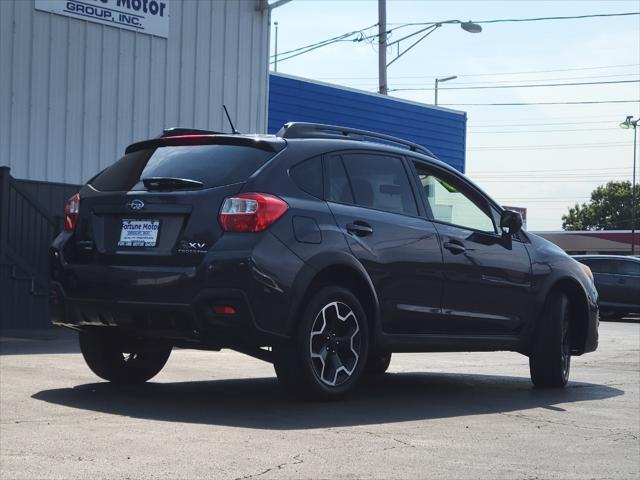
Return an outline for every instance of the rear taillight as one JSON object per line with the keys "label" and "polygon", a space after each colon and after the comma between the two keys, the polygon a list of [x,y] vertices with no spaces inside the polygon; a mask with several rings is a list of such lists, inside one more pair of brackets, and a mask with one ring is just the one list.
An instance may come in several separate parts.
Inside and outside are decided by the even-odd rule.
{"label": "rear taillight", "polygon": [[64,231],[72,231],[75,229],[79,216],[80,196],[78,192],[70,198],[65,206],[64,211]]}
{"label": "rear taillight", "polygon": [[259,193],[245,193],[232,197],[226,198],[221,208],[219,217],[223,230],[233,232],[257,232],[265,230],[283,215],[289,206],[281,199],[272,195]]}

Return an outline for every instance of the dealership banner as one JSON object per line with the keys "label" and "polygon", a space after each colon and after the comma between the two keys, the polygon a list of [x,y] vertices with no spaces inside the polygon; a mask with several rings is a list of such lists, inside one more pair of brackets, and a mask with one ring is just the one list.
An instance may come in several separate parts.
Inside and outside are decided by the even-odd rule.
{"label": "dealership banner", "polygon": [[35,0],[35,9],[85,20],[167,38],[169,29],[169,0]]}

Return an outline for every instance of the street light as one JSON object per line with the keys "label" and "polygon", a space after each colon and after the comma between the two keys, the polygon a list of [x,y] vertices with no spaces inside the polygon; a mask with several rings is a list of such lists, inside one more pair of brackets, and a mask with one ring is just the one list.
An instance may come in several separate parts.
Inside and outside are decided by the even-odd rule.
{"label": "street light", "polygon": [[[427,26],[392,42],[387,42],[386,7],[386,0],[378,0],[378,12],[379,16],[378,27],[379,57],[378,61],[379,65],[379,93],[385,95],[388,93],[387,72],[388,67],[436,30],[444,24],[459,24],[462,29],[470,33],[478,33],[482,32],[482,26],[476,23],[469,21],[465,22],[458,20],[449,20],[430,24]],[[386,48],[396,45],[398,50],[397,55],[391,61],[387,63]],[[416,36],[422,34],[417,40],[400,53],[400,42]]]}
{"label": "street light", "polygon": [[436,78],[435,81],[435,86],[434,93],[435,91],[434,105],[438,106],[438,84],[441,83],[451,80],[453,80],[457,78],[457,76],[448,76],[450,77],[440,78]]}
{"label": "street light", "polygon": [[624,122],[619,124],[621,128],[634,130],[633,151],[633,162],[632,185],[632,206],[631,229],[632,242],[631,245],[631,254],[635,256],[635,223],[636,191],[636,169],[637,131],[638,119],[633,120],[633,116],[627,116]]}
{"label": "street light", "polygon": [[482,29],[481,25],[469,21],[467,22],[460,22],[460,25],[462,29],[470,33],[481,33]]}

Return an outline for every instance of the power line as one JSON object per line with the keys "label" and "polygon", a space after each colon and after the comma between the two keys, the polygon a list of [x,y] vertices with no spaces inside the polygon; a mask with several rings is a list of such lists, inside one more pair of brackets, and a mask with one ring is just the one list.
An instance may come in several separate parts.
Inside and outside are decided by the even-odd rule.
{"label": "power line", "polygon": [[[640,72],[636,74],[615,75],[603,76],[562,77],[533,79],[494,81],[474,82],[455,82],[455,87],[468,87],[470,90],[476,87],[480,88],[486,85],[500,85],[507,84],[520,85],[531,84],[531,86],[543,86],[547,82],[562,80],[595,79],[610,79],[614,77],[623,84],[625,80],[629,81],[636,80],[640,77]],[[397,90],[407,89],[428,90],[432,90],[435,88],[424,86],[432,84],[430,80],[422,80],[424,81],[393,82]],[[356,88],[373,88],[375,83],[373,80],[369,82],[343,82],[347,85]],[[442,87],[438,89],[464,89],[462,88]],[[631,80],[620,77],[632,77]],[[543,82],[541,83],[533,83],[535,82]]]}
{"label": "power line", "polygon": [[[279,57],[285,55],[298,52],[304,50],[331,42],[343,39],[349,36],[363,32],[377,26],[377,23],[365,28],[361,29],[355,30],[341,34],[337,36],[307,45],[286,51],[277,53]],[[275,54],[270,56],[275,58]]]}
{"label": "power line", "polygon": [[617,147],[633,145],[633,142],[602,142],[598,143],[590,143],[568,144],[540,145],[526,145],[504,146],[493,147],[489,146],[484,146],[469,148],[468,150],[501,150],[532,149],[530,150],[539,149],[545,149],[556,148],[560,149],[567,148],[589,148],[612,147]]}
{"label": "power line", "polygon": [[472,86],[490,84],[518,83],[533,82],[539,82],[563,80],[577,80],[594,79],[620,77],[636,77],[640,76],[640,71],[638,72],[621,74],[599,75],[580,76],[568,77],[559,77],[537,78],[530,78],[519,80],[500,80],[484,81],[462,82],[455,82],[456,86],[460,85],[465,86]]}
{"label": "power line", "polygon": [[[494,73],[458,74],[458,78],[465,77],[497,76],[531,74],[536,73],[549,73],[575,71],[594,70],[608,69],[623,68],[640,66],[640,63],[635,63],[631,64],[624,64],[586,67],[578,67],[558,69],[553,69],[526,71],[496,72]],[[361,77],[342,76],[338,77],[318,77],[319,80],[326,79],[358,79],[365,80],[372,79],[377,79],[377,77]],[[441,77],[442,75],[425,76],[421,75],[400,75],[393,78],[420,78],[433,79]]]}
{"label": "power line", "polygon": [[[504,85],[480,86],[445,87],[440,87],[439,90],[469,90],[492,89],[530,88],[539,87],[561,87],[574,86],[597,85],[623,84],[632,83],[640,83],[640,80],[618,80],[616,81],[582,82],[542,84]],[[417,88],[399,88],[389,89],[389,91],[432,91],[436,89],[432,87],[419,87]]]}
{"label": "power line", "polygon": [[[622,170],[631,171],[630,167],[620,167],[598,168],[589,168],[575,167],[577,168],[565,169],[546,169],[524,170],[511,170],[507,171],[503,170],[488,170],[478,171],[472,174],[483,174],[496,173],[500,174],[502,173],[506,174],[515,173],[526,173],[549,172],[570,172],[583,171],[594,172],[594,171],[607,173],[613,170]],[[467,175],[471,175],[471,173],[467,172]]]}
{"label": "power line", "polygon": [[566,122],[557,122],[535,123],[524,123],[516,124],[512,123],[500,124],[489,124],[475,123],[475,122],[470,126],[476,126],[481,128],[496,127],[506,127],[527,126],[525,127],[534,126],[564,125],[571,125],[594,124],[608,124],[612,122],[615,122],[620,119],[611,118],[613,119],[607,121],[603,120],[597,121]]}
{"label": "power line", "polygon": [[[595,18],[610,17],[633,16],[640,15],[640,12],[625,12],[621,13],[614,13],[592,14],[568,16],[530,17],[532,18],[516,18],[496,19],[488,20],[470,21],[471,23],[480,24],[505,23],[520,22],[531,22],[544,21],[565,20]],[[446,23],[444,22],[415,22],[413,23],[405,23],[400,25],[405,26],[415,26],[434,25],[440,23]]]}
{"label": "power line", "polygon": [[544,178],[596,178],[618,178],[622,177],[626,178],[631,175],[631,170],[627,171],[617,172],[595,172],[577,173],[567,172],[545,171],[525,174],[523,173],[509,173],[479,174],[468,173],[467,175],[472,178],[529,178],[534,179],[539,177]]}
{"label": "power line", "polygon": [[639,98],[634,100],[617,100],[595,101],[580,101],[558,102],[523,102],[501,103],[459,103],[439,104],[443,106],[518,106],[541,105],[575,105],[598,104],[634,103],[640,102]]}
{"label": "power line", "polygon": [[[555,81],[560,80],[573,80],[596,79],[620,77],[638,77],[640,74],[640,69],[638,72],[601,75],[561,76],[563,77],[556,76],[552,77],[538,78],[513,79],[503,80],[469,81],[464,82],[455,81],[456,85],[470,86],[490,84],[518,83],[535,82]],[[429,82],[438,77],[432,76],[393,76],[394,80],[399,79],[408,81],[404,82],[393,81],[394,83],[403,85],[418,84]],[[376,82],[376,77],[364,77],[360,78],[343,77],[341,78],[332,78],[335,80],[355,80],[355,82],[348,82],[352,85],[354,84],[361,85],[368,85]],[[327,77],[317,77],[318,80],[327,80]],[[499,75],[503,77],[510,75]]]}
{"label": "power line", "polygon": [[468,130],[468,133],[479,134],[503,134],[526,133],[545,133],[568,132],[599,132],[615,130],[620,130],[619,128],[613,127],[609,127],[605,128],[594,128],[572,129],[562,129],[540,130],[517,130],[495,131],[486,131]]}
{"label": "power line", "polygon": [[[578,180],[564,179],[558,180],[550,179],[548,180],[544,180],[544,184],[551,183],[558,183],[562,184],[573,183],[603,183],[603,179],[594,179]],[[530,179],[516,179],[512,180],[498,179],[488,179],[484,180],[478,180],[477,183],[530,183]]]}
{"label": "power line", "polygon": [[[278,61],[283,61],[338,42],[348,41],[355,42],[374,42],[380,35],[380,33],[365,35],[364,32],[376,26],[377,23],[365,28],[352,31],[308,45],[280,53],[278,53]],[[602,17],[618,17],[625,16],[640,15],[640,12],[624,12],[626,13],[595,14],[575,16],[523,18],[519,19],[495,19],[472,22],[482,24],[518,22],[534,22],[552,20],[561,20],[582,19]],[[454,20],[446,20],[448,21],[434,22],[406,23],[387,30],[385,33],[388,37],[393,31],[413,26],[431,26],[438,27],[444,24],[461,23],[460,21]],[[403,40],[422,33],[424,29],[419,30],[402,38]],[[275,54],[270,57],[275,57]]]}
{"label": "power line", "polygon": [[[510,118],[510,122],[551,121],[596,121],[609,121],[619,123],[620,120],[618,115],[609,117],[598,116],[598,117],[591,115],[579,114],[575,114],[571,116],[559,116],[552,114],[543,113],[541,118],[537,118],[529,114],[525,117],[521,118]],[[502,116],[493,119],[491,118],[480,121],[474,121],[473,124],[490,123],[498,121],[507,121]]]}

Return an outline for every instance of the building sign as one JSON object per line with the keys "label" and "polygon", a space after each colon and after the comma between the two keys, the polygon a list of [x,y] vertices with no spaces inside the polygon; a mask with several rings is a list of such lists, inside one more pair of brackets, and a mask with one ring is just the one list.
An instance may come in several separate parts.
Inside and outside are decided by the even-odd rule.
{"label": "building sign", "polygon": [[35,9],[98,23],[163,37],[168,38],[169,22],[169,0],[35,0]]}

